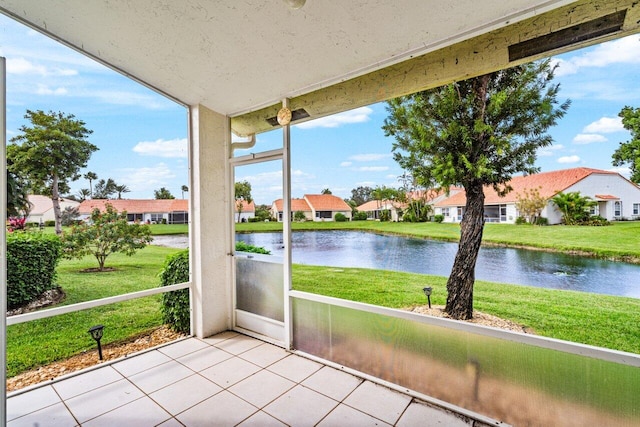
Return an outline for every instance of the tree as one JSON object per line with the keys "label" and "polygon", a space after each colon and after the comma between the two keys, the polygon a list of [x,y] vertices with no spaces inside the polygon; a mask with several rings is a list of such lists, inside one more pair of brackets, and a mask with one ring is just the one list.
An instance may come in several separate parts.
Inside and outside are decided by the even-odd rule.
{"label": "tree", "polygon": [[613,155],[613,165],[618,166],[629,165],[631,172],[631,182],[640,183],[640,108],[633,108],[626,105],[619,114],[622,119],[622,123],[625,129],[629,130],[632,138],[628,141],[620,144]]}
{"label": "tree", "polygon": [[329,188],[326,188],[321,191],[321,194],[326,195],[331,195],[332,193]]}
{"label": "tree", "polygon": [[66,206],[62,213],[62,225],[65,226],[69,226],[73,224],[79,216],[79,209],[80,208],[76,207]]}
{"label": "tree", "polygon": [[297,211],[294,213],[293,220],[297,222],[303,222],[307,220],[306,216],[303,211]]}
{"label": "tree", "polygon": [[91,190],[89,189],[80,189],[77,194],[77,197],[80,202],[81,202],[91,197]]}
{"label": "tree", "polygon": [[171,193],[169,190],[164,187],[162,187],[158,190],[154,190],[154,198],[158,200],[161,199],[175,199],[175,198]]}
{"label": "tree", "polygon": [[587,196],[581,196],[579,192],[575,192],[563,193],[561,192],[551,199],[558,207],[562,214],[563,222],[567,225],[578,225],[586,222],[589,220],[591,208],[597,204],[597,203]]}
{"label": "tree", "polygon": [[242,212],[244,208],[245,204],[249,204],[253,201],[251,194],[251,184],[247,181],[240,182],[235,182],[235,197],[236,209],[238,213],[238,217],[237,222],[240,222]]}
{"label": "tree", "polygon": [[89,198],[93,198],[93,187],[92,185],[93,181],[98,179],[98,177],[96,173],[89,171],[82,176],[89,181]]}
{"label": "tree", "polygon": [[372,200],[372,194],[373,188],[366,186],[360,186],[351,190],[351,196],[352,194],[351,200],[356,204],[354,205],[359,206],[371,200]]}
{"label": "tree", "polygon": [[11,139],[7,151],[13,173],[20,174],[29,180],[30,185],[34,188],[46,189],[46,193],[52,198],[55,223],[56,234],[62,233],[61,224],[60,193],[69,193],[69,181],[75,181],[80,177],[79,170],[85,167],[92,153],[99,149],[86,139],[93,132],[86,128],[83,121],[75,119],[74,115],[69,114],[27,110],[25,117],[30,121],[31,126],[23,125],[19,130],[23,133]]}
{"label": "tree", "polygon": [[182,185],[181,189],[182,193],[182,199],[186,198],[184,197],[184,193],[189,191],[188,186],[186,185]]}
{"label": "tree", "polygon": [[461,186],[466,190],[465,213],[462,220],[459,246],[447,284],[447,300],[445,310],[454,319],[470,319],[473,314],[473,288],[475,280],[475,266],[482,238],[484,223],[484,185],[491,185],[502,195],[511,190],[507,183],[516,172],[534,173],[538,170],[534,165],[537,149],[551,144],[553,138],[545,132],[564,115],[569,105],[567,101],[558,106],[557,96],[560,85],[552,85],[553,70],[548,59],[514,67],[388,101],[389,116],[383,126],[386,135],[396,137],[393,145],[394,159],[425,188]]}
{"label": "tree", "polygon": [[7,217],[13,217],[28,216],[31,206],[28,199],[27,183],[17,175],[10,171],[10,167],[8,163],[6,175],[7,183]]}
{"label": "tree", "polygon": [[127,186],[123,184],[121,185],[115,184],[113,187],[113,188],[117,194],[117,199],[121,200],[122,193],[127,193],[131,191]]}
{"label": "tree", "polygon": [[89,222],[73,226],[62,238],[63,250],[63,257],[70,259],[83,257],[87,255],[92,255],[97,259],[99,266],[99,271],[104,271],[105,262],[108,256],[113,253],[123,253],[129,256],[133,255],[138,250],[143,248],[153,240],[149,226],[138,224],[128,224],[126,211],[119,213],[110,204],[106,204],[104,213],[97,209],[93,209]]}
{"label": "tree", "polygon": [[116,193],[116,188],[115,190],[116,185],[117,185],[113,179],[109,178],[107,180],[101,179],[97,182],[95,186],[95,190],[92,197],[94,199],[109,199],[112,195]]}
{"label": "tree", "polygon": [[536,224],[541,215],[542,210],[546,207],[547,203],[546,199],[540,195],[539,191],[540,187],[536,188],[530,189],[524,189],[522,194],[516,194],[516,208],[525,219],[531,224]]}

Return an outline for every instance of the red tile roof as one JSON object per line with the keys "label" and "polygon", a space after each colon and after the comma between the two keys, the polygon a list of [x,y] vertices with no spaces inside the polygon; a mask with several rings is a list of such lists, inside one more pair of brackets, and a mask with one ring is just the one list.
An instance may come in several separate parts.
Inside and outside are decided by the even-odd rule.
{"label": "red tile roof", "polygon": [[[618,175],[618,173],[609,171],[581,167],[575,168],[514,177],[508,184],[512,187],[512,191],[508,193],[505,197],[500,197],[491,186],[485,186],[484,190],[485,198],[485,204],[500,204],[516,202],[518,195],[522,195],[525,189],[538,189],[541,196],[548,199],[563,191],[573,185],[592,174],[609,174]],[[466,193],[462,191],[436,204],[436,206],[463,206],[466,202]]]}
{"label": "red tile roof", "polygon": [[96,207],[104,212],[106,204],[110,204],[119,212],[125,211],[128,213],[154,213],[177,212],[188,211],[188,200],[184,199],[162,199],[158,200],[152,199],[122,199],[116,200],[100,199],[84,200],[79,207],[79,214],[90,214]]}
{"label": "red tile roof", "polygon": [[619,197],[611,195],[600,195],[596,194],[595,197],[595,198],[603,200],[619,200]]}
{"label": "red tile roof", "polygon": [[357,210],[362,212],[373,211],[383,209],[389,209],[390,206],[397,207],[402,207],[405,205],[395,202],[386,200],[380,201],[376,200],[372,200],[365,203],[361,205],[356,208]]}
{"label": "red tile roof", "polygon": [[[293,198],[295,199],[291,199],[291,211],[295,212],[299,211],[306,212],[311,212],[311,209],[306,200],[302,199],[297,199]],[[277,211],[282,212],[283,210],[283,199],[278,199],[274,201]]]}
{"label": "red tile roof", "polygon": [[[251,212],[255,212],[255,204],[253,201],[249,203],[242,201],[242,212],[244,213]],[[241,201],[236,200],[235,208],[235,212],[237,213],[239,209],[238,210],[240,202]]]}
{"label": "red tile roof", "polygon": [[346,211],[350,212],[351,208],[344,200],[336,196],[328,194],[323,194],[317,195],[313,194],[307,194],[303,196],[313,208],[317,211]]}

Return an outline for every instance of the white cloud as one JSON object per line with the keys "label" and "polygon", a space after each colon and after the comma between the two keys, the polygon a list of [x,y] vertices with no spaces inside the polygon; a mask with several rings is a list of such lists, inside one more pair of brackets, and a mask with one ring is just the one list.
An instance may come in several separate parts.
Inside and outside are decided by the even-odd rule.
{"label": "white cloud", "polygon": [[187,158],[187,141],[186,137],[181,139],[177,139],[169,140],[159,139],[155,141],[146,141],[140,142],[134,146],[133,151],[144,156],[151,156],[169,158]]}
{"label": "white cloud", "polygon": [[149,194],[163,186],[167,187],[176,176],[170,167],[164,163],[160,163],[152,167],[128,168],[119,169],[117,172],[119,176],[115,178],[116,182],[124,182],[130,188],[132,192],[142,192]]}
{"label": "white cloud", "polygon": [[622,123],[622,119],[619,117],[602,117],[596,121],[591,123],[584,128],[582,132],[589,133],[611,133],[623,131],[625,130]]}
{"label": "white cloud", "polygon": [[391,179],[398,179],[398,176],[393,174],[389,174],[384,178]]}
{"label": "white cloud", "polygon": [[389,170],[389,166],[365,166],[357,168],[357,171],[370,172],[380,172]]}
{"label": "white cloud", "polygon": [[352,165],[352,162],[348,161],[343,161],[345,162],[341,162],[340,165],[342,167],[348,167]]}
{"label": "white cloud", "polygon": [[640,47],[640,39],[637,35],[633,35],[620,39],[598,45],[594,49],[582,54],[577,55],[565,60],[558,58],[554,59],[559,66],[555,74],[559,76],[577,73],[581,68],[590,67],[604,67],[613,64],[640,64],[640,55],[637,54]]}
{"label": "white cloud", "polygon": [[565,147],[561,144],[555,144],[547,147],[541,148],[540,148],[537,153],[538,156],[547,157],[552,156],[556,153],[554,152],[564,148]]}
{"label": "white cloud", "polygon": [[594,134],[588,133],[590,134],[580,134],[576,135],[573,139],[574,144],[589,144],[599,142],[606,142],[607,138],[602,135],[598,134]]}
{"label": "white cloud", "polygon": [[630,178],[631,174],[631,171],[629,167],[614,167],[607,170],[610,171],[619,173],[622,175],[627,178]]}
{"label": "white cloud", "polygon": [[575,155],[570,155],[572,156],[564,156],[557,159],[558,163],[566,164],[575,163],[579,162],[581,160],[579,156]]}
{"label": "white cloud", "polygon": [[301,129],[310,129],[319,127],[328,128],[335,128],[345,124],[360,123],[367,122],[374,111],[368,107],[361,107],[348,111],[298,124],[295,126]]}
{"label": "white cloud", "polygon": [[349,160],[352,160],[358,162],[364,162],[384,160],[385,159],[393,157],[390,153],[386,154],[368,153],[370,154],[360,154],[354,155],[349,157]]}
{"label": "white cloud", "polygon": [[37,87],[36,94],[41,95],[53,95],[58,96],[67,95],[68,93],[67,89],[63,87],[59,87],[55,89],[51,89],[47,86],[46,85],[38,84]]}
{"label": "white cloud", "polygon": [[7,73],[10,74],[24,75],[35,74],[45,77],[52,76],[74,76],[78,74],[77,70],[65,68],[49,68],[43,65],[35,64],[28,60],[22,57],[16,58],[7,58]]}

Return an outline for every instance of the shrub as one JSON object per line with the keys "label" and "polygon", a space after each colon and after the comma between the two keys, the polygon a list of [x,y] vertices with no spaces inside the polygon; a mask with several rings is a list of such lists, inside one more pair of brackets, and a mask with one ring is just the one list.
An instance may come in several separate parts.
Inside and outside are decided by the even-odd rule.
{"label": "shrub", "polygon": [[442,223],[444,220],[444,215],[438,214],[439,215],[434,215],[433,220],[438,223]]}
{"label": "shrub", "polygon": [[302,222],[306,221],[306,217],[303,211],[297,211],[294,213],[293,220],[296,221]]}
{"label": "shrub", "polygon": [[611,224],[609,221],[602,217],[598,215],[594,215],[594,216],[589,217],[589,219],[581,224],[581,225],[594,226],[606,226]]}
{"label": "shrub", "polygon": [[38,233],[9,233],[7,239],[7,306],[10,310],[29,303],[46,291],[55,288],[56,269],[61,253],[61,243],[58,236]]}
{"label": "shrub", "polygon": [[[176,291],[170,292],[162,294],[162,305],[161,309],[164,323],[177,332],[186,333],[190,333],[190,314],[189,293],[188,288]],[[167,257],[160,275],[161,286],[166,286],[189,281],[189,251],[187,249],[171,255]],[[270,252],[264,248],[248,244],[244,242],[236,242],[236,251],[265,254],[270,254]]]}
{"label": "shrub", "polygon": [[518,218],[517,216],[515,223],[516,225],[520,225],[527,224],[527,222],[526,218],[519,216]]}
{"label": "shrub", "polygon": [[386,209],[380,212],[380,221],[383,222],[390,221],[391,219],[391,214],[390,210]]}
{"label": "shrub", "polygon": [[353,219],[354,221],[367,220],[367,214],[366,212],[362,212],[358,211],[353,215]]}
{"label": "shrub", "polygon": [[535,225],[542,226],[546,226],[550,223],[548,223],[548,218],[544,217],[537,217],[535,221]]}
{"label": "shrub", "polygon": [[339,212],[335,214],[334,218],[336,222],[346,222],[348,219],[345,215]]}
{"label": "shrub", "polygon": [[55,220],[48,220],[44,222],[44,226],[49,227],[55,227]]}

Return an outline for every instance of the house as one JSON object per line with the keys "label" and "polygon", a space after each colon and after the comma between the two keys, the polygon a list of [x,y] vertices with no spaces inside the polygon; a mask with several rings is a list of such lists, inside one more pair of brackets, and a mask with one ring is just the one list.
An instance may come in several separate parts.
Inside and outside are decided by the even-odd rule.
{"label": "house", "polygon": [[[405,210],[409,207],[409,203],[387,200],[372,200],[357,207],[356,210],[360,212],[367,212],[367,220],[380,220],[383,211],[388,210],[390,213],[390,221],[401,221]],[[406,194],[408,199],[414,201],[419,200],[427,204],[432,206],[451,195],[458,193],[462,190],[457,187],[451,187],[448,193],[441,189],[433,189],[413,191]]]}
{"label": "house", "polygon": [[[301,199],[291,199],[291,218],[293,219],[296,212],[302,212],[307,220],[320,221],[333,221],[337,213],[343,214],[347,219],[351,220],[351,208],[345,201],[338,197],[330,194],[318,194],[320,195],[307,194]],[[283,215],[283,199],[278,199],[272,203],[271,213],[281,223]]]}
{"label": "house", "polygon": [[[55,217],[53,207],[53,202],[50,196],[36,195],[28,195],[28,200],[30,204],[30,210],[26,220],[27,223],[44,223],[48,221],[55,221]],[[59,198],[60,208],[62,212],[67,208],[77,208],[80,204],[79,202],[66,198]]]}
{"label": "house", "polygon": [[184,199],[93,199],[83,201],[79,207],[80,219],[88,218],[93,210],[97,208],[102,211],[106,210],[106,205],[109,204],[119,212],[127,211],[127,221],[154,224],[166,223],[167,224],[184,224],[188,223],[188,200]]}
{"label": "house", "polygon": [[255,217],[255,205],[254,201],[247,203],[246,201],[236,200],[235,207],[235,216],[236,222],[248,222],[250,219]]}
{"label": "house", "polygon": [[[583,196],[587,196],[597,202],[597,206],[592,210],[592,214],[599,215],[608,220],[635,219],[640,219],[640,187],[625,178],[616,172],[581,167],[515,177],[508,183],[513,189],[505,196],[501,198],[491,186],[486,186],[484,190],[485,198],[485,221],[497,223],[514,223],[520,215],[516,206],[518,197],[523,195],[525,190],[537,189],[540,195],[549,201],[541,213],[542,217],[547,218],[549,224],[558,224],[562,222],[562,216],[556,205],[550,200],[559,193],[578,192]],[[460,222],[464,213],[466,198],[464,190],[435,204],[435,213],[443,215],[445,222]]]}

